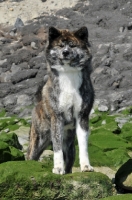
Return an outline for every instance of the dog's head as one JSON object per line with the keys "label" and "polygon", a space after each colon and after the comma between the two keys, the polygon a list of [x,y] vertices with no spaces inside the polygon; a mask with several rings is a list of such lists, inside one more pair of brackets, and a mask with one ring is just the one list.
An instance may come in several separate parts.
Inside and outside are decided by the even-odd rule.
{"label": "dog's head", "polygon": [[86,27],[83,27],[76,31],[71,32],[68,30],[60,30],[53,27],[50,27],[49,30],[49,42],[46,53],[47,58],[50,64],[51,68],[54,68],[59,71],[78,70],[80,70],[87,66],[89,61],[90,61],[92,56],[91,55],[89,48],[88,35],[88,31]]}

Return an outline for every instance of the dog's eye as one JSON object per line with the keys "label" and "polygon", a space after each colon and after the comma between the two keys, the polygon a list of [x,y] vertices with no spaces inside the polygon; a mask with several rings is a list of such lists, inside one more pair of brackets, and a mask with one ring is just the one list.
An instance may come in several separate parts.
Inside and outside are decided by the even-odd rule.
{"label": "dog's eye", "polygon": [[76,47],[76,44],[74,42],[70,41],[69,44],[70,47]]}

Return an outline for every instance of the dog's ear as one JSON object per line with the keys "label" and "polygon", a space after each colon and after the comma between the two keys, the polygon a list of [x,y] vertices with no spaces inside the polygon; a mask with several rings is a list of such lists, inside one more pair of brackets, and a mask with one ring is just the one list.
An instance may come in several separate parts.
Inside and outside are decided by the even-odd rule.
{"label": "dog's ear", "polygon": [[57,29],[54,27],[49,27],[49,40],[50,42],[54,40],[61,35],[61,32]]}
{"label": "dog's ear", "polygon": [[78,30],[74,32],[74,35],[78,38],[86,42],[88,42],[88,31],[87,27],[83,26],[85,27],[82,27]]}

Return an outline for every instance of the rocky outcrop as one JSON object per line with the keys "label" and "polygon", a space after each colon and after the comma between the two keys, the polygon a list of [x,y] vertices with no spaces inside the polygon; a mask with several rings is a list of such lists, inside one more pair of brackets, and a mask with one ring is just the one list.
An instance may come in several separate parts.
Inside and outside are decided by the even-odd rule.
{"label": "rocky outcrop", "polygon": [[132,88],[131,75],[132,61],[131,57],[132,47],[132,37],[131,14],[130,10],[132,4],[129,0],[120,2],[116,1],[112,2],[103,0],[98,2],[94,0],[90,0],[88,5],[86,0],[79,3],[75,6],[71,8],[67,8],[57,11],[53,16],[46,13],[25,25],[18,19],[14,27],[2,28],[1,26],[0,35],[0,107],[5,108],[10,114],[19,114],[19,116],[26,116],[31,114],[31,109],[34,102],[34,97],[38,89],[45,81],[46,69],[45,56],[44,52],[48,28],[50,26],[55,26],[59,28],[65,28],[76,29],[82,26],[87,26],[89,31],[89,36],[93,57],[93,70],[92,79],[95,90],[96,99],[95,104],[99,106],[99,110],[105,111],[109,110],[114,111],[124,107],[132,105]]}
{"label": "rocky outcrop", "polygon": [[10,162],[4,163],[0,165],[0,178],[1,176],[0,185],[0,198],[6,197],[8,199],[18,198],[21,199],[47,199],[51,200],[58,199],[69,200],[96,199],[100,199],[109,196],[113,194],[113,188],[112,184],[110,180],[107,176],[97,172],[79,173],[75,173],[63,176],[53,174],[50,170],[52,166],[47,163],[42,163],[34,161],[21,161],[17,162]]}

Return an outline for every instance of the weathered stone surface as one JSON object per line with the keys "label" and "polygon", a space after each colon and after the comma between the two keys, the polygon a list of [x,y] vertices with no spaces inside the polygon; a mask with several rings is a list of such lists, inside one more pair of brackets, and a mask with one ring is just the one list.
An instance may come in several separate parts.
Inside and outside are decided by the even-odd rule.
{"label": "weathered stone surface", "polygon": [[[131,76],[131,70],[132,62],[131,58],[132,46],[131,32],[132,30],[130,9],[132,4],[129,0],[118,2],[117,1],[113,2],[103,0],[98,2],[94,0],[90,0],[89,2],[84,1],[80,1],[76,6],[59,10],[53,15],[45,14],[28,23],[23,25],[14,31],[14,36],[9,34],[12,29],[12,27],[2,29],[0,33],[0,83],[6,83],[10,88],[10,95],[19,92],[26,95],[25,84],[22,83],[21,88],[19,83],[28,79],[33,79],[33,83],[37,82],[35,87],[37,88],[37,84],[39,79],[43,80],[43,78],[46,73],[46,65],[44,55],[44,50],[46,45],[48,26],[54,26],[63,29],[63,28],[76,29],[82,26],[87,26],[89,31],[89,42],[91,46],[93,57],[93,70],[92,79],[95,90],[95,95],[97,99],[104,100],[104,99],[108,101],[108,108],[110,111],[114,111],[126,106],[132,105],[132,93],[131,89],[132,85]],[[33,97],[36,91],[36,88],[33,92],[32,86],[27,84],[27,86],[32,96],[32,104],[34,99]],[[0,94],[2,100],[8,93],[4,88]],[[15,109],[8,106],[6,109],[10,112]],[[12,90],[11,81],[16,85]],[[39,71],[30,72],[31,69]],[[24,89],[19,91],[19,88]],[[25,71],[29,69],[29,72]]]}
{"label": "weathered stone surface", "polygon": [[116,186],[120,189],[129,190],[127,191],[132,191],[132,159],[130,159],[122,165],[117,172],[115,176],[115,182]]}
{"label": "weathered stone surface", "polygon": [[20,72],[15,73],[11,78],[12,83],[15,84],[22,81],[30,78],[34,78],[36,76],[37,72],[37,70],[36,69],[32,69],[30,70],[22,70],[20,74]]}

